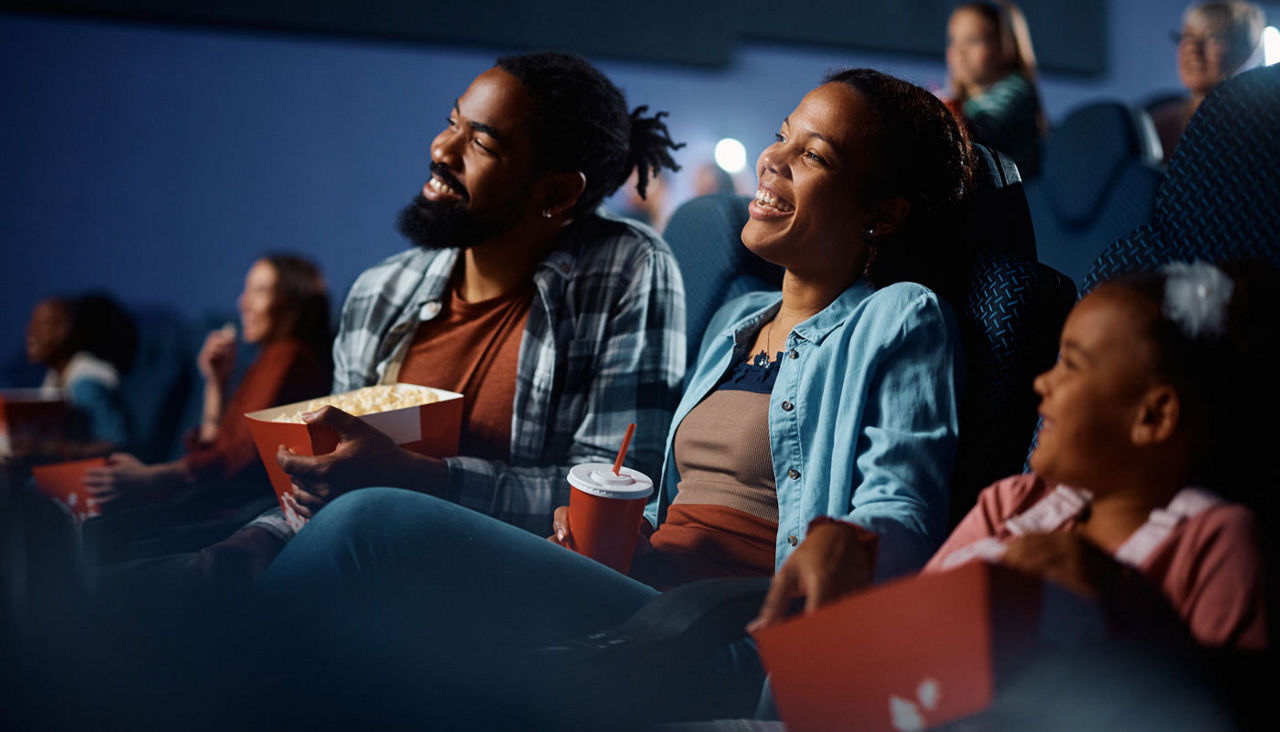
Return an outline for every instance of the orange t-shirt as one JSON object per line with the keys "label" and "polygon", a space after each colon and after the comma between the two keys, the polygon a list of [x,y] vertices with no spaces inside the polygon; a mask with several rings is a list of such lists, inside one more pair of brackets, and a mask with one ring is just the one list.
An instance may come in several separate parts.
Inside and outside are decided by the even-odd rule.
{"label": "orange t-shirt", "polygon": [[399,381],[454,391],[464,395],[459,454],[502,461],[509,459],[515,385],[520,346],[534,292],[531,285],[515,292],[481,302],[465,302],[453,289],[436,318],[421,323],[399,372]]}

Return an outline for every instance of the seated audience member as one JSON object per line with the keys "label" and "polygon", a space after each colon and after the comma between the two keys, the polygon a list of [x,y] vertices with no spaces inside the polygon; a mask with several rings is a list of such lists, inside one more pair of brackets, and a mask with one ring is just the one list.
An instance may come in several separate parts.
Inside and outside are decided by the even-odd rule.
{"label": "seated audience member", "polygon": [[953,11],[948,24],[946,56],[951,97],[947,104],[963,118],[975,140],[1001,151],[1014,160],[1025,179],[1038,174],[1041,140],[1045,124],[1036,84],[1036,63],[1024,16],[1014,4],[1002,2],[967,2]]}
{"label": "seated audience member", "polygon": [[[661,169],[677,170],[662,113],[648,117],[643,105],[628,113],[624,96],[604,75],[577,56],[544,53],[506,57],[476,79],[447,111],[447,124],[430,145],[430,178],[399,217],[399,229],[415,246],[363,272],[348,295],[334,349],[334,390],[340,392],[379,383],[407,382],[464,393],[460,456],[438,460],[406,451],[338,409],[324,409],[309,418],[336,430],[341,438],[333,453],[312,459],[282,449],[278,458],[298,489],[296,510],[306,517],[343,492],[372,485],[398,486],[442,498],[544,535],[550,531],[552,509],[567,499],[566,474],[571,464],[613,455],[630,421],[640,425],[633,448],[637,467],[653,472],[661,459],[662,436],[678,397],[685,369],[684,298],[678,267],[667,245],[650,230],[596,209],[635,170],[640,195]],[[195,566],[217,576],[259,572],[294,534],[277,509],[201,555]]]}
{"label": "seated audience member", "polygon": [[227,393],[236,358],[236,328],[228,326],[208,334],[196,363],[205,383],[201,424],[188,435],[188,452],[177,461],[147,465],[128,453],[111,454],[106,467],[89,470],[84,481],[108,513],[126,506],[159,501],[171,502],[163,511],[148,513],[146,522],[136,513],[129,520],[135,534],[145,525],[153,530],[212,516],[258,498],[272,499],[272,492],[244,415],[248,412],[316,397],[328,393],[331,371],[329,361],[330,340],[328,294],[321,273],[311,261],[289,254],[270,254],[256,261],[248,272],[238,306],[244,341],[259,346],[258,355],[229,399]]}
{"label": "seated audience member", "polygon": [[[1003,480],[989,487],[924,569],[937,572],[977,559],[994,561],[1056,581],[1124,614],[1133,612],[1123,601],[1160,592],[1199,644],[1257,651],[1267,646],[1261,546],[1252,511],[1232,500],[1248,499],[1271,474],[1262,462],[1268,434],[1261,421],[1274,413],[1268,382],[1278,354],[1272,325],[1280,314],[1276,271],[1232,267],[1235,277],[1212,265],[1176,263],[1157,272],[1125,277],[1103,284],[1076,305],[1063,330],[1058,363],[1035,380],[1043,420],[1030,462],[1033,473]],[[858,529],[832,522],[806,540],[776,577],[758,623],[780,621],[792,596],[807,595],[813,608],[849,589],[847,575],[860,573],[863,561],[852,550]]]}
{"label": "seated audience member", "polygon": [[1171,102],[1152,110],[1152,116],[1162,145],[1165,163],[1171,158],[1190,119],[1206,96],[1218,83],[1249,67],[1247,63],[1259,48],[1265,22],[1262,10],[1252,3],[1234,0],[1226,2],[1208,2],[1191,5],[1185,12],[1181,31],[1173,34],[1177,45],[1177,61],[1180,80],[1191,96]]}
{"label": "seated audience member", "polygon": [[120,390],[121,376],[132,364],[137,338],[132,320],[112,297],[101,294],[91,294],[76,298],[52,298],[37,305],[27,329],[26,344],[29,361],[49,367],[42,386],[62,393],[73,408],[79,423],[70,431],[68,444],[29,446],[36,453],[64,452],[68,458],[128,446],[134,437],[132,419]]}
{"label": "seated audience member", "polygon": [[492,669],[493,656],[584,634],[619,622],[663,589],[701,578],[769,575],[787,560],[804,533],[835,515],[879,536],[879,559],[861,568],[863,583],[919,569],[944,535],[957,435],[959,336],[950,306],[927,286],[955,248],[949,236],[954,214],[972,179],[973,152],[944,104],[924,90],[873,70],[837,72],[805,96],[757,161],[758,186],[741,239],[752,252],[786,269],[781,293],[752,293],[726,304],[710,322],[693,378],[667,431],[666,463],[628,576],[562,547],[573,541],[565,507],[557,509],[549,542],[426,494],[387,488],[352,492],[322,510],[273,563],[260,584],[270,593],[316,609],[296,635],[329,647],[328,628],[365,628],[382,640],[359,648],[404,644],[395,659],[425,666],[411,693],[426,714],[456,702],[440,689],[463,687],[463,698],[501,688]]}

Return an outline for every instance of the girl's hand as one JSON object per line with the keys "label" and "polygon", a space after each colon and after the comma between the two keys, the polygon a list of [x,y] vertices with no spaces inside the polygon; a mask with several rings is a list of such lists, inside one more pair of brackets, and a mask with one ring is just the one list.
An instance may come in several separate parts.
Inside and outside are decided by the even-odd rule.
{"label": "girl's hand", "polygon": [[876,534],[854,524],[833,520],[823,520],[812,523],[806,537],[775,575],[758,616],[746,629],[751,631],[777,624],[784,619],[793,599],[806,597],[805,612],[811,612],[848,593],[869,586],[872,582],[876,557]]}
{"label": "girl's hand", "polygon": [[1098,546],[1075,533],[1064,531],[1051,533],[1032,534],[1015,538],[1009,542],[1000,564],[1027,573],[1044,577],[1088,598],[1097,599],[1112,585],[1123,570],[1123,566]]}

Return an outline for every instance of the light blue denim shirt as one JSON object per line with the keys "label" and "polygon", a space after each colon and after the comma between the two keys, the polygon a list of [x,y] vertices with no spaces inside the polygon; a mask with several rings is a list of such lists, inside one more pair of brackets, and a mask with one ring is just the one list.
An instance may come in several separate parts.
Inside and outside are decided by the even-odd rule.
{"label": "light blue denim shirt", "polygon": [[[962,363],[958,327],[950,307],[925,286],[902,282],[875,291],[860,280],[819,313],[798,325],[788,335],[769,406],[770,441],[779,508],[775,571],[803,539],[810,520],[823,515],[852,521],[879,534],[878,581],[920,569],[945,537],[950,481],[957,443],[959,394]],[[675,497],[679,481],[671,447],[678,424],[713,389],[733,363],[746,359],[757,331],[779,310],[779,293],[745,294],[722,307],[711,321],[702,342],[695,374],[679,405],[668,434],[660,487],[646,507],[646,519],[655,527]]]}

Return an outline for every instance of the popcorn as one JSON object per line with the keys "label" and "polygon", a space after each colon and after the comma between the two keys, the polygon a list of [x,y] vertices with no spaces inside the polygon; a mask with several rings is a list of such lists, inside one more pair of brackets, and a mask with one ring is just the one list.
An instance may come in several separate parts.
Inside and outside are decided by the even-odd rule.
{"label": "popcorn", "polygon": [[429,390],[416,388],[402,389],[395,385],[376,385],[344,393],[311,400],[305,407],[294,412],[279,415],[272,421],[287,423],[303,423],[302,414],[318,410],[325,406],[333,406],[355,416],[400,409],[434,403],[438,400],[438,395]]}

